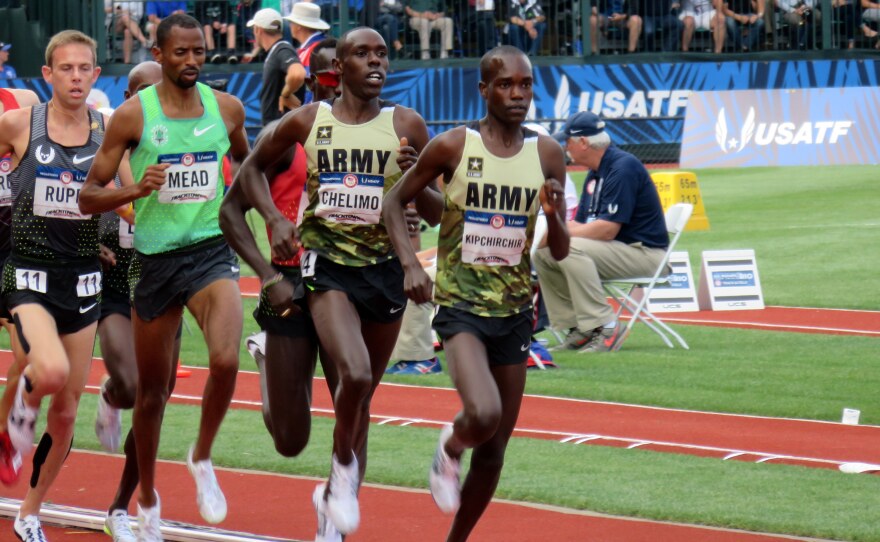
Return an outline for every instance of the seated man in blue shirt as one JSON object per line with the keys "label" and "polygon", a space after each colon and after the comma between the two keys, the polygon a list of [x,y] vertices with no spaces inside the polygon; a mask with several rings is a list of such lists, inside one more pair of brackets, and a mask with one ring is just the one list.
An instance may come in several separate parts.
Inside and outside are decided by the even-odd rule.
{"label": "seated man in blue shirt", "polygon": [[146,28],[149,35],[149,42],[151,46],[156,43],[156,31],[161,20],[175,13],[187,13],[187,1],[148,1],[145,6],[145,13],[147,20]]}
{"label": "seated man in blue shirt", "polygon": [[560,262],[553,259],[547,248],[538,249],[534,259],[543,297],[552,325],[558,329],[569,329],[568,335],[559,349],[569,349],[584,352],[602,352],[618,349],[625,338],[621,332],[624,326],[618,326],[614,309],[608,303],[601,281],[610,278],[632,278],[653,275],[663,259],[668,243],[664,214],[657,191],[646,169],[636,157],[613,146],[603,121],[592,112],[579,112],[570,118],[561,131],[553,136],[563,145],[574,162],[590,169],[575,219],[567,224],[571,237],[569,256]]}

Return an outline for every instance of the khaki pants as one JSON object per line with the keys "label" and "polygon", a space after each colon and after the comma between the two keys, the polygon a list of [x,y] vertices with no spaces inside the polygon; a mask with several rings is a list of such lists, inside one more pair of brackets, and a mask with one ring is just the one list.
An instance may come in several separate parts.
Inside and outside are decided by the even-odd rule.
{"label": "khaki pants", "polygon": [[665,249],[643,247],[639,244],[631,245],[616,241],[600,241],[582,238],[572,238],[568,257],[561,261],[554,260],[548,247],[538,250],[534,259],[534,265],[537,271],[542,295],[552,326],[557,329],[567,329],[575,327],[585,332],[614,321],[615,312],[607,302],[607,297],[601,283],[602,279],[649,277],[653,275],[665,254]]}
{"label": "khaki pants", "polygon": [[430,38],[432,30],[439,30],[441,34],[441,56],[445,58],[453,46],[453,20],[448,17],[443,17],[433,20],[429,20],[425,18],[416,18],[414,17],[409,19],[410,27],[416,30],[419,33],[421,54],[423,59],[427,58],[430,53]]}
{"label": "khaki pants", "polygon": [[[419,305],[409,300],[404,311],[401,327],[396,344],[390,360],[403,361],[423,361],[434,358],[434,350],[432,328],[432,319],[434,315],[434,304],[429,302]],[[436,276],[436,265],[425,269],[433,281]]]}

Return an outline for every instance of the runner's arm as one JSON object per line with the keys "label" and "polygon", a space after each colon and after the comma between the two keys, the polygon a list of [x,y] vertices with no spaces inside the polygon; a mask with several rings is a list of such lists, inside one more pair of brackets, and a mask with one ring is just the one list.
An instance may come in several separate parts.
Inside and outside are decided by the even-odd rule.
{"label": "runner's arm", "polygon": [[106,127],[104,139],[94,158],[83,187],[80,193],[79,206],[81,212],[85,214],[95,214],[109,211],[125,206],[138,198],[146,196],[158,189],[165,181],[165,171],[169,164],[155,165],[148,167],[143,178],[139,182],[128,185],[116,190],[108,190],[104,187],[112,182],[117,174],[126,151],[132,143],[138,140],[142,122],[139,101],[131,100],[125,102],[115,111]]}
{"label": "runner's arm", "polygon": [[540,201],[546,217],[548,229],[547,241],[552,257],[558,261],[564,259],[569,254],[570,236],[565,221],[566,210],[565,193],[562,184],[565,180],[566,171],[563,152],[561,146],[548,136],[540,136],[538,150],[545,178],[545,182],[540,191]]}
{"label": "runner's arm", "polygon": [[[396,110],[395,121],[395,129],[398,134],[402,134],[400,151],[409,148],[413,148],[416,158],[424,150],[430,138],[424,119],[413,109],[398,106]],[[432,180],[414,199],[418,213],[428,223],[433,226],[439,223],[443,207],[443,197],[437,185],[436,180]],[[412,165],[407,163],[408,169]]]}

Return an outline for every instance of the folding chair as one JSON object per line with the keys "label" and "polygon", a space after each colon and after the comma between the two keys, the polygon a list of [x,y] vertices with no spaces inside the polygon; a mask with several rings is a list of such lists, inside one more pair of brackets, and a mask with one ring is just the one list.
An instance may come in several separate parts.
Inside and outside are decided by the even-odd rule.
{"label": "folding chair", "polygon": [[617,312],[618,321],[624,309],[632,315],[630,319],[613,348],[615,350],[619,349],[623,341],[630,332],[636,321],[641,321],[661,337],[668,347],[675,348],[667,334],[672,335],[684,349],[690,349],[682,337],[648,310],[648,300],[653,289],[658,284],[665,284],[668,280],[666,269],[670,256],[693,211],[693,205],[688,203],[678,203],[671,206],[664,215],[668,232],[671,236],[668,248],[660,264],[652,277],[602,280],[604,289],[619,305]]}

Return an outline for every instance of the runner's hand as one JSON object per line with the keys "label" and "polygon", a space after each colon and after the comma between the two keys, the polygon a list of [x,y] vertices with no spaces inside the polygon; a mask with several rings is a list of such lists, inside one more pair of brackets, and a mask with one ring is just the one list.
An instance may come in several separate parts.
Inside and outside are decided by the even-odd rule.
{"label": "runner's hand", "polygon": [[138,185],[141,193],[140,197],[146,197],[158,190],[164,185],[167,179],[167,175],[166,170],[172,165],[168,163],[162,163],[158,164],[152,164],[147,167]]}
{"label": "runner's hand", "polygon": [[409,270],[405,273],[404,288],[405,293],[409,299],[418,304],[423,304],[432,300],[433,290],[433,283],[428,275],[420,265]]}
{"label": "runner's hand", "polygon": [[540,201],[545,215],[549,216],[556,213],[561,218],[565,218],[565,197],[564,190],[557,180],[552,178],[546,180],[539,194]]}
{"label": "runner's hand", "polygon": [[295,290],[293,284],[285,278],[264,288],[270,306],[277,315],[285,317],[301,312],[301,308],[295,303],[293,298]]}
{"label": "runner's hand", "polygon": [[415,207],[414,204],[410,203],[404,208],[404,215],[407,226],[407,231],[410,237],[418,237],[420,234],[420,228],[421,220]]}
{"label": "runner's hand", "polygon": [[398,152],[397,163],[402,172],[405,172],[413,166],[418,158],[418,154],[414,148],[408,145],[408,141],[406,137],[402,137],[400,140],[400,146],[397,150]]}
{"label": "runner's hand", "polygon": [[297,228],[291,221],[285,220],[278,220],[272,227],[271,253],[274,259],[287,260],[293,258],[300,249],[300,245]]}
{"label": "runner's hand", "polygon": [[102,244],[99,244],[99,260],[104,270],[108,270],[113,267],[117,264],[116,257],[115,253],[110,249]]}

